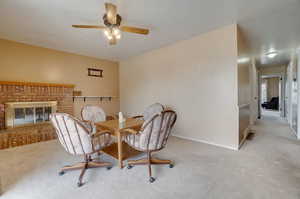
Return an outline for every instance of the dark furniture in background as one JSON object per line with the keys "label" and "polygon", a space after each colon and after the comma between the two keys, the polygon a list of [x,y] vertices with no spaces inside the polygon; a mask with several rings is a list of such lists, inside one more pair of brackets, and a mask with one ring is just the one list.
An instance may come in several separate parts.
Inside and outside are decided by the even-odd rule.
{"label": "dark furniture in background", "polygon": [[268,102],[266,102],[262,104],[262,107],[266,109],[279,110],[279,97],[274,97]]}

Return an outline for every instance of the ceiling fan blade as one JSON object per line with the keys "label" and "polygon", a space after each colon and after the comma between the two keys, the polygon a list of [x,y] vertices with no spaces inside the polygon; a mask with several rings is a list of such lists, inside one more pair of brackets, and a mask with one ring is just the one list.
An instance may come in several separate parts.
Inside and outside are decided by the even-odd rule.
{"label": "ceiling fan blade", "polygon": [[113,38],[109,40],[109,44],[112,45],[116,45],[117,41],[118,40],[114,37],[111,37]]}
{"label": "ceiling fan blade", "polygon": [[120,27],[121,30],[125,32],[135,33],[138,34],[142,34],[146,35],[149,34],[149,30],[147,29],[138,28],[134,27],[127,26],[124,26]]}
{"label": "ceiling fan blade", "polygon": [[117,9],[116,5],[115,5],[111,3],[105,3],[105,7],[107,16],[107,19],[110,24],[116,24],[117,22]]}
{"label": "ceiling fan blade", "polygon": [[98,29],[102,29],[107,28],[105,26],[91,25],[72,25],[72,27],[77,28],[89,28]]}

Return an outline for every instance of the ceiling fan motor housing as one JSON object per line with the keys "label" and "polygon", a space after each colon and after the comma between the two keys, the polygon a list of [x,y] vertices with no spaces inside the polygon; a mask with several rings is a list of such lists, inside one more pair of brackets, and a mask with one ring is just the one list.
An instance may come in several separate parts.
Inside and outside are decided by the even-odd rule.
{"label": "ceiling fan motor housing", "polygon": [[116,20],[116,24],[113,24],[109,23],[108,19],[107,18],[107,14],[104,14],[103,18],[104,24],[108,27],[120,26],[121,24],[122,19],[120,15],[118,14],[116,15],[117,19]]}

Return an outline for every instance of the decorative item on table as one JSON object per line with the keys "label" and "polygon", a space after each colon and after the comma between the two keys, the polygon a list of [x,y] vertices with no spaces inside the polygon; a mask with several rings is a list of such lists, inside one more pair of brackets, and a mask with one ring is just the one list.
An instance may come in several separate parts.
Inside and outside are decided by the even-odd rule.
{"label": "decorative item on table", "polygon": [[124,123],[126,119],[124,117],[122,112],[119,112],[119,123]]}

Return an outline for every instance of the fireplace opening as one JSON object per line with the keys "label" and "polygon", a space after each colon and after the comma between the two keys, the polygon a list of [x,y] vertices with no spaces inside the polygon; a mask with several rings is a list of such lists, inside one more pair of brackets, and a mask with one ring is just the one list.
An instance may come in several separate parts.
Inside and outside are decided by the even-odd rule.
{"label": "fireplace opening", "polygon": [[35,124],[39,123],[48,122],[50,119],[51,112],[52,113],[56,112],[57,105],[57,101],[51,101],[47,102],[16,102],[6,103],[5,115],[6,127],[9,128],[13,127],[26,125],[31,124]]}

